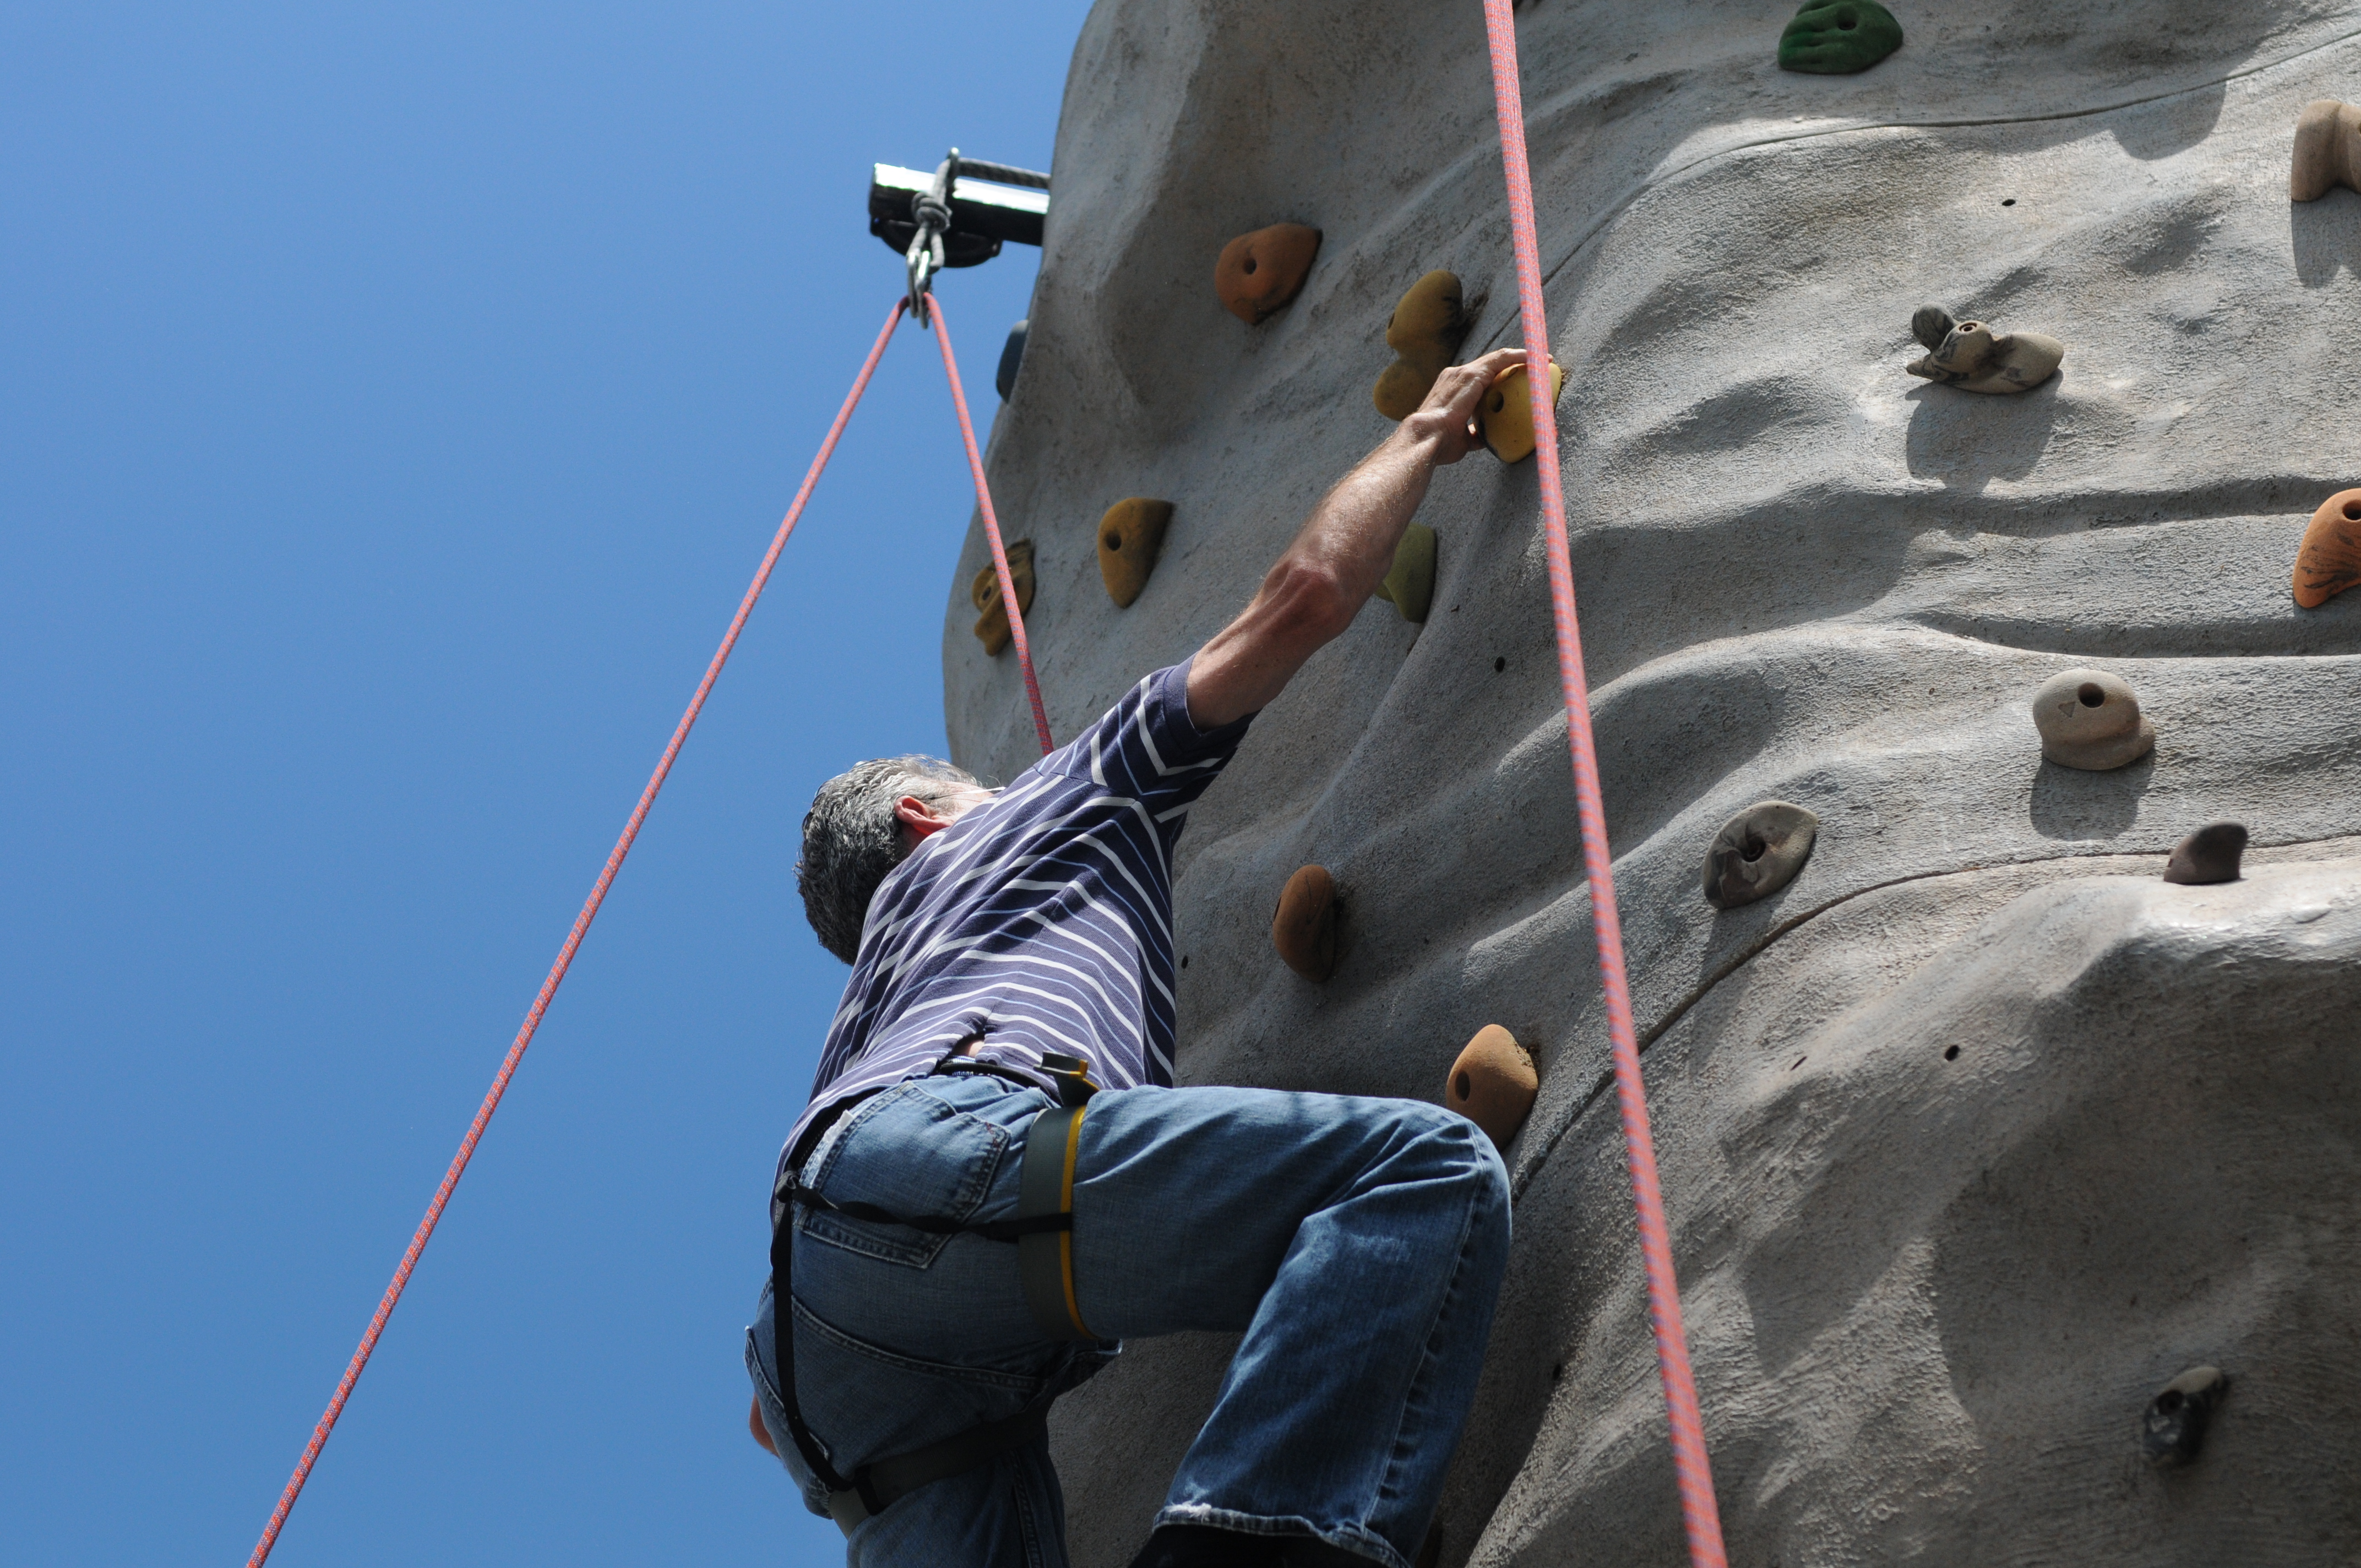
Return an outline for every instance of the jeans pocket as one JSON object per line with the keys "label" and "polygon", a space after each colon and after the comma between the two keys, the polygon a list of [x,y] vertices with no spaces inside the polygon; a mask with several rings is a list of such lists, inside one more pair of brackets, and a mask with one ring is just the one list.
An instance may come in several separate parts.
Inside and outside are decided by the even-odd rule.
{"label": "jeans pocket", "polygon": [[[887,1090],[858,1106],[844,1132],[828,1146],[818,1170],[804,1179],[833,1203],[866,1204],[894,1214],[961,1223],[969,1220],[984,1200],[1013,1137],[1008,1130],[944,1102],[922,1080]],[[951,1238],[950,1234],[873,1222],[807,1207],[801,1221],[802,1236],[862,1255],[915,1268],[929,1267]]]}

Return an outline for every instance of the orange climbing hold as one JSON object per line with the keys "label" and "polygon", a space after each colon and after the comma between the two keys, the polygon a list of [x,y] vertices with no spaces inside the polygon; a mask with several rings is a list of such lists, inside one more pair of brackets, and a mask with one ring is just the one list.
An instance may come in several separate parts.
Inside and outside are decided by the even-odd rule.
{"label": "orange climbing hold", "polygon": [[1316,864],[1301,867],[1286,883],[1272,921],[1272,941],[1288,967],[1314,983],[1324,981],[1334,970],[1337,915],[1334,881],[1326,869]]}
{"label": "orange climbing hold", "polygon": [[1224,247],[1216,263],[1215,290],[1224,308],[1249,324],[1258,324],[1290,302],[1301,289],[1322,241],[1321,229],[1287,222],[1235,237]]}
{"label": "orange climbing hold", "polygon": [[1143,590],[1159,555],[1161,544],[1175,508],[1170,501],[1137,497],[1119,501],[1105,513],[1097,530],[1098,559],[1105,588],[1117,608],[1128,608]]}
{"label": "orange climbing hold", "polygon": [[1507,1028],[1488,1025],[1477,1032],[1454,1063],[1446,1086],[1445,1105],[1473,1121],[1504,1150],[1523,1125],[1537,1098],[1538,1074],[1531,1056]]}
{"label": "orange climbing hold", "polygon": [[[989,655],[996,657],[1009,643],[1013,633],[994,566],[986,565],[973,578],[971,593],[972,602],[982,612],[972,630]],[[1033,606],[1035,581],[1033,543],[1028,538],[1008,543],[1005,551],[1011,578],[1016,587],[1019,614],[1029,613]]]}
{"label": "orange climbing hold", "polygon": [[2293,597],[2300,607],[2317,609],[2331,598],[2361,582],[2361,488],[2343,490],[2328,499],[2313,514],[2299,545],[2293,574]]}

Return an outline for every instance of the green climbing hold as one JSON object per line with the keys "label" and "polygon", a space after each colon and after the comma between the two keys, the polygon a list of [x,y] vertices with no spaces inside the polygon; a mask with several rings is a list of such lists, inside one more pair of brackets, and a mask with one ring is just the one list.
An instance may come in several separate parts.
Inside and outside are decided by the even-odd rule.
{"label": "green climbing hold", "polygon": [[1390,569],[1375,591],[1377,596],[1394,604],[1405,620],[1422,624],[1431,607],[1437,559],[1436,534],[1431,527],[1414,522],[1409,524],[1398,545]]}
{"label": "green climbing hold", "polygon": [[1776,60],[1781,69],[1809,73],[1847,74],[1865,71],[1893,53],[1903,43],[1903,33],[1897,19],[1875,0],[1807,0],[1781,35]]}

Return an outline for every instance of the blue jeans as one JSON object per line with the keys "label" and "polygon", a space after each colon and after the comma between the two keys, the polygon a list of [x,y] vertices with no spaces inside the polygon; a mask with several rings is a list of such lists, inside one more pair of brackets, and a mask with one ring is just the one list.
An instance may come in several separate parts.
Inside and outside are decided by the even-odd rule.
{"label": "blue jeans", "polygon": [[[1423,1102],[1223,1088],[1103,1091],[1082,1120],[1072,1203],[1075,1303],[1100,1345],[1049,1340],[1027,1310],[1013,1245],[966,1234],[946,1236],[803,1210],[793,1254],[795,1355],[802,1415],[840,1473],[1045,1404],[1104,1365],[1120,1339],[1191,1330],[1245,1331],[1213,1410],[1188,1452],[1156,1522],[1308,1536],[1393,1568],[1406,1568],[1426,1529],[1473,1396],[1510,1242],[1504,1167],[1487,1135],[1462,1117]],[[971,1222],[1013,1218],[1026,1129],[1050,1097],[985,1075],[920,1079],[877,1094],[845,1114],[807,1157],[802,1179],[834,1201]],[[855,1529],[847,1546],[852,1567],[1065,1568],[1062,1500],[1044,1440],[918,1490]],[[791,1442],[774,1379],[772,1303],[767,1289],[747,1344],[748,1368],[775,1447],[816,1513],[826,1497]]]}

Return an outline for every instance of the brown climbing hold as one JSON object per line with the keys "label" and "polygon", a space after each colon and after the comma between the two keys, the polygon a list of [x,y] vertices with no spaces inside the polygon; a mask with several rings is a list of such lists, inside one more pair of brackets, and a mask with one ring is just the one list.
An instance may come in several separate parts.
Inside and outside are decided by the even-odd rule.
{"label": "brown climbing hold", "polygon": [[[1487,445],[1502,463],[1514,464],[1532,455],[1536,445],[1527,368],[1521,363],[1501,373],[1478,402],[1477,417]],[[1551,363],[1553,407],[1562,394],[1565,379],[1563,367]]]}
{"label": "brown climbing hold", "polygon": [[2198,1457],[2211,1417],[2226,1389],[2227,1379],[2215,1366],[2195,1366],[2173,1380],[2148,1403],[2143,1416],[2143,1449],[2149,1463],[2163,1467],[2184,1465]]}
{"label": "brown climbing hold", "polygon": [[[988,655],[996,656],[1011,642],[1010,622],[1001,598],[996,570],[988,563],[973,578],[971,593],[972,604],[983,612],[972,630],[983,644]],[[1033,606],[1035,584],[1033,543],[1028,538],[1007,543],[1005,548],[1011,576],[1016,590],[1019,613],[1029,613]]]}
{"label": "brown climbing hold", "polygon": [[1319,228],[1286,222],[1235,237],[1224,247],[1216,262],[1215,281],[1217,294],[1224,308],[1248,324],[1258,324],[1290,302],[1300,291],[1323,237]]}
{"label": "brown climbing hold", "polygon": [[1719,909],[1735,908],[1770,895],[1791,882],[1813,851],[1818,818],[1810,809],[1773,799],[1751,806],[1724,823],[1709,848],[1703,867],[1703,894]]}
{"label": "brown climbing hold", "polygon": [[1907,373],[1971,392],[1998,394],[2020,393],[2044,383],[2059,368],[2066,349],[2058,340],[2033,331],[1996,334],[1988,323],[1974,321],[1954,322],[1940,306],[1923,306],[1913,315],[1912,333],[1930,352],[1905,367]]}
{"label": "brown climbing hold", "polygon": [[1506,1028],[1489,1025],[1479,1030],[1455,1059],[1445,1085],[1445,1105],[1473,1121],[1500,1147],[1506,1149],[1524,1123],[1537,1097],[1538,1075],[1531,1056]]}
{"label": "brown climbing hold", "polygon": [[1411,521],[1398,544],[1389,570],[1375,590],[1375,596],[1393,603],[1404,620],[1422,624],[1431,607],[1437,556],[1437,538],[1433,528]]}
{"label": "brown climbing hold", "polygon": [[2318,609],[2336,595],[2361,583],[2361,488],[2334,494],[2316,510],[2306,528],[2298,550],[2293,574],[2293,596],[2300,608]]}
{"label": "brown climbing hold", "polygon": [[1139,597],[1159,557],[1163,538],[1175,508],[1170,501],[1137,497],[1119,501],[1104,515],[1097,532],[1098,559],[1105,588],[1117,608],[1127,608]]}
{"label": "brown climbing hold", "polygon": [[1336,919],[1335,884],[1332,876],[1323,866],[1306,864],[1292,874],[1285,885],[1273,917],[1271,940],[1287,965],[1305,979],[1317,982],[1324,981],[1333,970],[1335,959]]}
{"label": "brown climbing hold", "polygon": [[2299,114],[2291,151],[2290,192],[2292,202],[2312,202],[2339,185],[2361,192],[2361,107],[2329,98],[2308,102]]}
{"label": "brown climbing hold", "polygon": [[2054,675],[2037,689],[2031,705],[2044,758],[2057,764],[2089,771],[2107,771],[2126,765],[2150,751],[2157,739],[2154,724],[2141,713],[2138,702],[2127,684],[2113,674],[2075,668]]}
{"label": "brown climbing hold", "polygon": [[2170,883],[2198,886],[2240,881],[2242,854],[2250,836],[2243,824],[2225,822],[2205,826],[2183,839],[2171,853],[2163,877]]}
{"label": "brown climbing hold", "polygon": [[1452,363],[1472,323],[1465,308],[1461,280],[1450,271],[1437,270],[1424,275],[1401,297],[1389,321],[1385,338],[1399,358],[1378,377],[1372,400],[1384,416],[1400,422],[1421,407],[1442,370]]}

